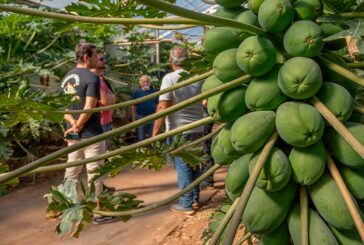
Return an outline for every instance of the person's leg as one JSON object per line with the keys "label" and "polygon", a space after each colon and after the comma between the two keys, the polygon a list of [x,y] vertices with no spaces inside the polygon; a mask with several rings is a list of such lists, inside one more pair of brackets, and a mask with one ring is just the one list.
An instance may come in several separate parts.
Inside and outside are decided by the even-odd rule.
{"label": "person's leg", "polygon": [[[174,157],[174,164],[177,174],[177,178],[179,190],[182,190],[192,182],[192,169],[179,157]],[[193,194],[192,190],[181,197],[179,203],[182,207],[186,208],[190,208],[192,207],[193,199]]]}
{"label": "person's leg", "polygon": [[[65,171],[64,179],[71,179],[77,181],[82,170],[83,166],[77,166],[75,167],[67,168]],[[84,156],[84,151],[82,148],[81,150],[75,151],[69,154],[68,153],[68,158],[67,162],[72,162],[84,159],[85,155]],[[70,146],[76,143],[77,143],[77,141],[73,141],[68,143],[68,146]]]}
{"label": "person's leg", "polygon": [[[104,133],[112,130],[112,123],[107,123],[109,124],[102,125],[103,131]],[[105,141],[105,149],[108,150],[111,145],[111,143],[109,139],[108,139],[106,140]]]}
{"label": "person's leg", "polygon": [[[101,155],[101,154],[105,153],[105,141],[102,141],[95,144],[89,146],[85,148],[85,157],[88,158]],[[88,180],[89,184],[92,179],[98,173],[93,173],[96,169],[104,163],[104,159],[99,161],[93,162],[86,165],[87,169]],[[103,189],[102,183],[102,179],[104,179],[102,177],[94,181],[96,198],[102,191]]]}
{"label": "person's leg", "polygon": [[[201,170],[200,166],[196,166],[196,167],[192,169],[192,182],[196,180],[201,174]],[[199,196],[200,190],[199,186],[197,186],[192,190],[193,196],[193,202],[197,202],[198,204],[199,200]]]}
{"label": "person's leg", "polygon": [[149,136],[145,136],[149,138],[152,136],[152,135],[154,123],[152,122],[146,125],[147,129],[147,130],[146,134]]}

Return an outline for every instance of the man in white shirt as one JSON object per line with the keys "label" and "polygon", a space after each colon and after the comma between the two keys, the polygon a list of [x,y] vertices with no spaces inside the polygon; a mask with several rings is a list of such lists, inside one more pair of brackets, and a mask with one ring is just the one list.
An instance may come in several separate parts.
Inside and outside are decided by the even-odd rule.
{"label": "man in white shirt", "polygon": [[[153,131],[153,136],[158,135],[165,122],[167,131],[172,130],[199,120],[203,118],[203,106],[199,102],[190,106],[155,121]],[[159,97],[159,102],[157,108],[157,112],[164,110],[171,106],[188,99],[201,93],[202,80],[201,81],[164,94]],[[183,63],[188,57],[187,51],[183,48],[179,46],[176,46],[171,49],[169,60],[173,70],[173,72],[166,74],[162,81],[161,90],[167,88],[176,84],[181,77],[186,72],[183,68]],[[183,189],[201,175],[200,174],[200,169],[198,168],[193,169],[179,157],[174,157],[174,166],[177,172],[178,183],[179,189]],[[198,206],[199,196],[199,189],[197,186],[195,189],[187,193],[181,197],[179,203],[171,206],[171,210],[177,212],[182,212],[188,214],[194,214],[195,211],[192,206]],[[191,130],[184,132],[183,136],[192,141],[203,136],[203,131],[204,127],[200,126]]]}

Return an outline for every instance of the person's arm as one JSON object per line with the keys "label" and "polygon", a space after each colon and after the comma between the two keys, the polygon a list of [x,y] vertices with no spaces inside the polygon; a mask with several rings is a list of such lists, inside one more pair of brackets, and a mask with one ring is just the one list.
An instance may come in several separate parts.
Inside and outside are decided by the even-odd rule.
{"label": "person's arm", "polygon": [[100,98],[99,102],[101,106],[105,106],[110,105],[109,101],[110,101],[107,91],[105,91],[101,86],[100,91]]}
{"label": "person's arm", "polygon": [[[154,122],[152,137],[153,137],[159,134],[160,131],[163,126],[165,121],[165,117],[161,117],[163,118],[160,118],[155,121]],[[170,101],[163,100],[158,103],[156,114],[157,113],[166,109],[172,105],[172,102]]]}
{"label": "person's arm", "polygon": [[64,120],[65,120],[70,123],[72,127],[76,125],[76,121],[73,117],[72,114],[65,114],[64,116]]}
{"label": "person's arm", "polygon": [[[79,131],[83,128],[85,123],[89,120],[92,114],[92,112],[88,113],[85,113],[81,114],[76,123],[76,125]],[[91,109],[96,107],[98,101],[96,97],[88,96],[86,96],[85,104],[84,109]]]}

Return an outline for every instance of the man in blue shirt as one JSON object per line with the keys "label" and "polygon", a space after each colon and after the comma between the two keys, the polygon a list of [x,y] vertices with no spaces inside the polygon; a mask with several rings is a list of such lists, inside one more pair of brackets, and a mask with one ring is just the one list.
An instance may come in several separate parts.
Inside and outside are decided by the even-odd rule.
{"label": "man in blue shirt", "polygon": [[[156,97],[145,102],[135,105],[132,106],[132,120],[134,121],[155,113],[158,100]],[[150,76],[144,75],[139,78],[140,86],[135,92],[133,96],[133,99],[135,99],[143,97],[153,93],[156,92],[152,87],[151,89],[151,80]],[[153,126],[153,122],[150,122],[150,123],[139,127],[137,131],[138,133],[138,140],[141,141],[147,138],[147,134],[150,138],[152,136]]]}

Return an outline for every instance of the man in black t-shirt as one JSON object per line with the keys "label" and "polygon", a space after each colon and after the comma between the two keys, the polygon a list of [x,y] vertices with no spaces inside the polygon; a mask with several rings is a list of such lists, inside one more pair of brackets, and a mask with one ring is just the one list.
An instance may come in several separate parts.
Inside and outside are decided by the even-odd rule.
{"label": "man in black t-shirt", "polygon": [[[81,43],[77,45],[75,50],[77,62],[77,66],[69,72],[64,77],[61,84],[63,91],[67,94],[72,94],[78,102],[71,105],[69,110],[88,109],[97,107],[98,101],[100,98],[100,82],[98,77],[89,70],[95,68],[98,61],[97,51],[95,46],[87,43]],[[64,134],[68,141],[69,146],[74,144],[81,140],[96,136],[103,133],[103,131],[100,120],[100,113],[84,113],[82,114],[66,114],[64,118],[67,122],[67,129]],[[73,152],[68,155],[68,162],[73,162],[79,160],[96,156],[105,153],[105,141],[101,141],[80,150]],[[65,174],[65,178],[72,179],[77,181],[82,170],[82,166],[67,168]],[[103,164],[103,160],[86,164],[88,180],[89,182],[96,174],[92,172],[97,169],[100,164]],[[95,185],[95,193],[97,197],[103,191],[102,180],[101,178],[93,182]],[[111,217],[101,217],[93,221],[96,223],[104,223],[115,219]]]}

